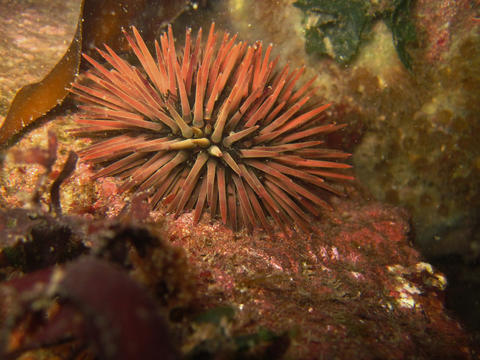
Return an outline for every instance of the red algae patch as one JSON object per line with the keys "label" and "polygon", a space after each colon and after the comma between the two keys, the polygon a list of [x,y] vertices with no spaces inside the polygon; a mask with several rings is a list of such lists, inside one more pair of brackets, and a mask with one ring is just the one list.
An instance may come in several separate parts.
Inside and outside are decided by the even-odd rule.
{"label": "red algae patch", "polygon": [[342,359],[361,358],[379,358],[402,359],[422,354],[423,358],[468,358],[467,339],[458,324],[446,314],[440,294],[445,289],[446,281],[444,276],[422,261],[420,256],[409,244],[409,226],[405,211],[377,203],[337,200],[333,211],[320,223],[313,224],[315,232],[310,236],[295,234],[287,238],[279,229],[273,237],[263,233],[235,233],[221,225],[215,225],[203,220],[195,227],[189,214],[169,223],[167,234],[172,243],[185,249],[191,262],[198,271],[199,290],[209,302],[209,306],[232,305],[236,310],[235,322],[232,326],[235,331],[255,332],[258,327],[265,327],[277,333],[289,333],[293,340],[285,357],[303,359],[319,356]]}

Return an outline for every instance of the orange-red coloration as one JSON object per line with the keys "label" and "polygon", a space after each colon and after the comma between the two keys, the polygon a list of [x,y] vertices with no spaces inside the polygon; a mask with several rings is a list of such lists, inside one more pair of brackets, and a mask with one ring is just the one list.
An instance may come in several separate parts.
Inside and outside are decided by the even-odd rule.
{"label": "orange-red coloration", "polygon": [[151,54],[135,27],[132,34],[124,33],[141,66],[140,70],[122,59],[109,47],[98,51],[108,64],[108,68],[86,55],[93,68],[87,75],[90,81],[87,85],[75,83],[72,90],[84,104],[79,106],[83,111],[75,120],[83,126],[75,131],[104,137],[80,152],[81,159],[105,166],[97,172],[96,177],[117,176],[124,179],[123,190],[151,191],[150,201],[152,208],[163,205],[176,214],[193,209],[196,223],[208,207],[212,217],[219,216],[223,222],[233,227],[256,227],[271,228],[270,218],[285,229],[293,222],[306,231],[310,230],[308,214],[320,215],[320,208],[328,207],[324,193],[338,193],[325,179],[353,179],[341,171],[351,166],[337,161],[347,158],[349,154],[322,147],[321,136],[341,128],[343,124],[324,124],[322,113],[329,105],[307,105],[314,90],[311,86],[313,79],[295,90],[295,86],[305,69],[289,70],[288,65],[279,71],[274,71],[278,60],[270,61],[271,45],[263,52],[262,42],[250,47],[225,33],[217,47],[217,35],[212,24],[206,43],[202,46],[202,29],[194,42],[188,29],[184,48],[180,56],[176,51],[171,26],[155,45],[155,56]]}

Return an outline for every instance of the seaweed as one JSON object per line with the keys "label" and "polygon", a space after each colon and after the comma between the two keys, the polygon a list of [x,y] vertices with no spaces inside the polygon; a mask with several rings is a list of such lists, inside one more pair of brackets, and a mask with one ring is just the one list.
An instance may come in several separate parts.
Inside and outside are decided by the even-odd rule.
{"label": "seaweed", "polygon": [[387,26],[391,29],[394,43],[398,56],[407,69],[411,71],[411,57],[406,49],[408,44],[414,43],[416,40],[416,32],[414,24],[410,20],[411,0],[397,0],[396,3],[398,3],[391,15],[384,20]]}
{"label": "seaweed", "polygon": [[193,328],[199,333],[210,335],[187,352],[185,358],[189,360],[202,358],[209,359],[223,358],[246,359],[277,359],[282,358],[290,345],[290,340],[291,334],[288,332],[277,333],[267,328],[260,326],[252,333],[232,333],[232,325],[235,321],[235,310],[230,306],[219,306],[200,313],[192,319]]}
{"label": "seaweed", "polygon": [[[10,305],[11,311],[4,313],[7,321],[3,322],[0,340],[0,354],[3,359],[15,359],[26,350],[46,346],[50,346],[71,340],[73,336],[81,341],[77,346],[86,356],[89,348],[94,349],[95,355],[102,359],[159,359],[175,359],[180,358],[170,337],[167,323],[159,314],[158,307],[149,293],[130,277],[126,271],[106,261],[90,256],[83,256],[61,268],[57,267],[50,267],[0,285],[1,303],[3,310]],[[23,334],[12,347],[12,338],[21,333]]]}
{"label": "seaweed", "polygon": [[123,27],[136,23],[141,30],[145,32],[144,36],[147,40],[153,38],[158,27],[174,19],[181,13],[190,9],[191,5],[188,0],[178,1],[128,0],[107,0],[103,1],[87,0],[82,0],[79,7],[79,13],[76,31],[69,47],[61,59],[41,81],[26,85],[18,90],[10,105],[4,122],[0,129],[0,148],[6,148],[14,144],[28,131],[45,121],[51,120],[48,115],[55,115],[55,110],[61,109],[62,104],[67,103],[69,86],[75,79],[79,70],[83,68],[82,52],[93,56],[94,49],[103,43],[107,43],[114,49],[121,49],[124,45],[119,35]]}
{"label": "seaweed", "polygon": [[293,4],[304,12],[306,47],[307,52],[316,54],[329,56],[339,63],[344,65],[350,63],[357,53],[363,41],[367,39],[372,27],[373,23],[379,20],[383,20],[392,32],[393,41],[399,57],[406,68],[411,70],[411,59],[406,49],[409,44],[415,41],[416,35],[414,26],[410,19],[412,0],[386,0],[378,2],[372,2],[364,0],[298,0]]}

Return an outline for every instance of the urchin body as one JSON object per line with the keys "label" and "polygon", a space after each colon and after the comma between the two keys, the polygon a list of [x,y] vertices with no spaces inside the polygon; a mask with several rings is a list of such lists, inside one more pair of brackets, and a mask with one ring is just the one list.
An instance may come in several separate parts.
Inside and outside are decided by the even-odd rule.
{"label": "urchin body", "polygon": [[95,177],[118,176],[124,179],[123,190],[149,191],[152,209],[161,205],[176,214],[193,209],[195,223],[208,208],[213,218],[217,216],[234,228],[259,226],[270,230],[272,221],[285,229],[294,223],[307,232],[311,228],[308,214],[319,215],[321,208],[328,207],[324,193],[338,193],[325,179],[352,179],[341,171],[351,166],[340,161],[350,154],[323,147],[321,137],[344,126],[324,122],[322,113],[328,106],[308,105],[312,91],[313,79],[297,89],[296,85],[304,69],[289,70],[287,66],[276,72],[276,61],[270,61],[271,44],[263,54],[261,42],[250,47],[225,33],[218,46],[213,24],[204,46],[200,29],[194,45],[188,29],[182,54],[177,54],[171,28],[155,44],[155,57],[151,54],[135,27],[132,35],[124,33],[142,68],[138,70],[106,46],[106,51],[98,50],[110,69],[85,55],[94,68],[87,74],[89,85],[75,83],[72,90],[85,103],[75,121],[83,126],[77,131],[101,138],[79,153],[81,158],[102,166]]}

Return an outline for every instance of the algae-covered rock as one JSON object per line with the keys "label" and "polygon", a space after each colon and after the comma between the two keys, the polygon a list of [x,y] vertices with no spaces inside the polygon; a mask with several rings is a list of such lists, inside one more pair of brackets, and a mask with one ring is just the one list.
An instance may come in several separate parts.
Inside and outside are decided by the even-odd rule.
{"label": "algae-covered rock", "polygon": [[383,19],[391,29],[394,43],[401,61],[407,68],[411,68],[411,59],[406,50],[407,44],[415,39],[415,33],[413,25],[409,18],[411,4],[411,0],[389,0],[377,1],[347,0],[299,0],[293,4],[304,12],[305,32],[307,52],[322,55],[327,55],[333,58],[338,62],[344,64],[349,63],[355,56],[363,41],[367,40],[373,23],[379,19]]}

